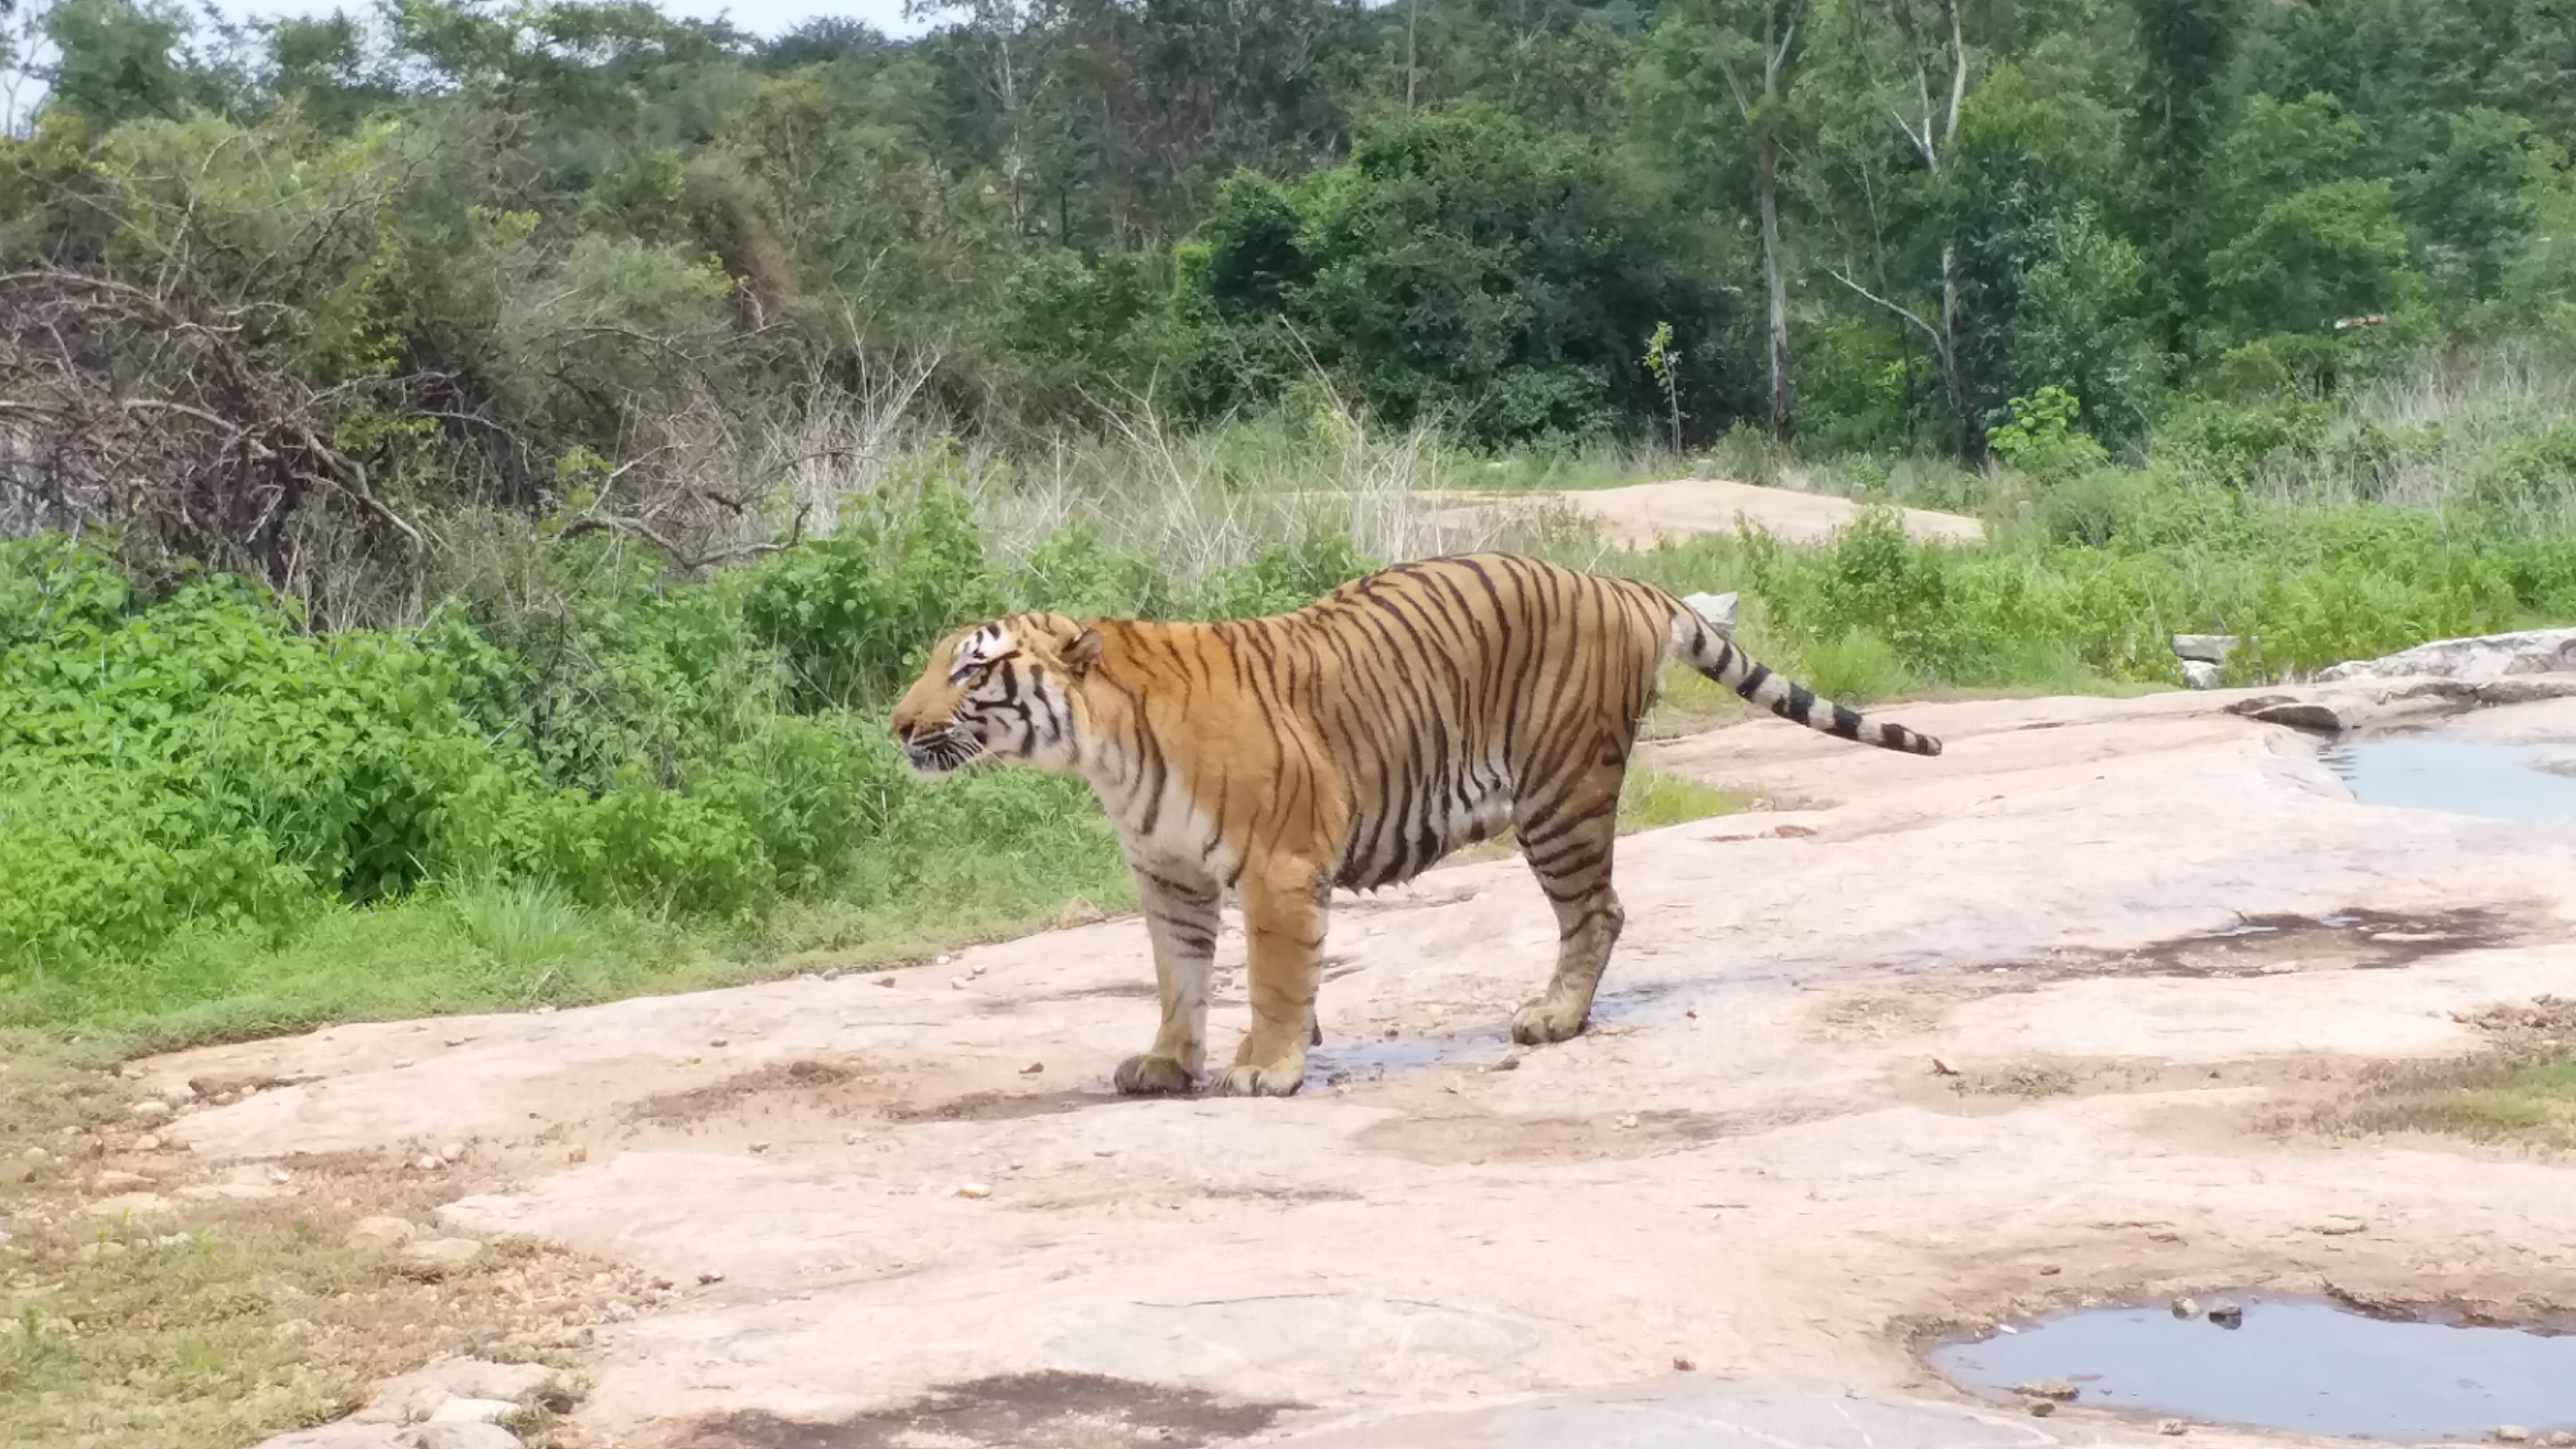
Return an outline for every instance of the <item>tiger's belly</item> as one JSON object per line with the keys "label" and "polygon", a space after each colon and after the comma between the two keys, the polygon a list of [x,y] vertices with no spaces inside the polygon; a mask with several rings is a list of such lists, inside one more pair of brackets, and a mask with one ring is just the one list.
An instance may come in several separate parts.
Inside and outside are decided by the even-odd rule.
{"label": "tiger's belly", "polygon": [[1425,788],[1355,811],[1353,823],[1335,870],[1334,885],[1349,889],[1376,889],[1408,881],[1460,847],[1488,839],[1509,825],[1513,799],[1508,774],[1498,766],[1481,766],[1454,771]]}

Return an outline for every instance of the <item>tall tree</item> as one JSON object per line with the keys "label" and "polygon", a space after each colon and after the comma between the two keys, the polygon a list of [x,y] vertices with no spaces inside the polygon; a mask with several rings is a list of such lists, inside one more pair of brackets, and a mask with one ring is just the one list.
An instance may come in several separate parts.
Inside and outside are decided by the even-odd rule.
{"label": "tall tree", "polygon": [[[1896,75],[1878,102],[1920,165],[1930,191],[1937,195],[1948,179],[1946,165],[1969,89],[1970,57],[1961,16],[1961,0],[1940,0],[1931,14],[1918,8],[1918,0],[1876,0],[1879,14],[1897,42]],[[1834,274],[1852,292],[1900,317],[1925,337],[1941,365],[1946,393],[1955,414],[1958,452],[1972,467],[1984,466],[1985,431],[1968,374],[1956,239],[1945,231],[1938,239],[1939,320],[1937,326],[1895,299],[1873,292],[1842,271]]]}
{"label": "tall tree", "polygon": [[2154,238],[2161,343],[2169,354],[2180,351],[2185,321],[2195,302],[2198,253],[2192,244],[2192,217],[2197,194],[2227,98],[2224,84],[2235,45],[2239,0],[2130,0],[2138,57],[2132,114],[2132,138],[2142,174],[2142,209],[2150,213],[2142,230]]}
{"label": "tall tree", "polygon": [[1767,304],[1767,350],[1770,373],[1769,427],[1775,438],[1786,440],[1793,429],[1792,361],[1788,323],[1790,274],[1782,233],[1779,169],[1790,119],[1790,91],[1805,34],[1808,0],[1717,0],[1705,5],[1668,7],[1643,48],[1631,88],[1635,119],[1650,155],[1680,176],[1680,186],[1692,190],[1714,181],[1718,190],[1740,197],[1748,190],[1758,232]]}

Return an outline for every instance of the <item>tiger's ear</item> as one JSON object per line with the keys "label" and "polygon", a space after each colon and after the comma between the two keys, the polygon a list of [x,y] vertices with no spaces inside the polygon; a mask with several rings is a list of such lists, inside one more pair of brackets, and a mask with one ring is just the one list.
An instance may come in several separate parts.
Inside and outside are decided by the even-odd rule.
{"label": "tiger's ear", "polygon": [[1101,633],[1095,628],[1081,627],[1071,644],[1065,648],[1061,657],[1070,671],[1078,677],[1088,672],[1101,656],[1104,642]]}

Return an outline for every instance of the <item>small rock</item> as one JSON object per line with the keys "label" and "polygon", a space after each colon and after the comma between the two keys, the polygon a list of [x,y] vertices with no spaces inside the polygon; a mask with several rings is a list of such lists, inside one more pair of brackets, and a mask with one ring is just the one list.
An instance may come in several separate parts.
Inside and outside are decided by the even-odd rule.
{"label": "small rock", "polygon": [[262,1183],[227,1182],[207,1184],[196,1184],[179,1188],[178,1195],[192,1200],[209,1201],[217,1200],[248,1201],[266,1200],[296,1195],[276,1184]]}
{"label": "small rock", "polygon": [[702,1285],[708,1285],[724,1281],[725,1275],[721,1270],[704,1270],[697,1274],[697,1281]]}
{"label": "small rock", "polygon": [[953,989],[964,990],[968,984],[967,978],[963,976],[953,976],[949,983]]}
{"label": "small rock", "polygon": [[2365,1231],[2369,1225],[2365,1219],[2337,1216],[2317,1225],[2314,1230],[2321,1235],[2332,1236],[2354,1235]]}
{"label": "small rock", "polygon": [[990,1198],[992,1190],[988,1184],[978,1183],[965,1183],[955,1189],[955,1196],[973,1199]]}
{"label": "small rock", "polygon": [[2551,1433],[2543,1442],[2552,1449],[2567,1449],[2567,1446],[2576,1446],[2576,1432],[2562,1430]]}
{"label": "small rock", "polygon": [[568,1150],[566,1160],[571,1163],[585,1163],[588,1155],[586,1147],[577,1146]]}
{"label": "small rock", "polygon": [[419,1171],[434,1171],[442,1169],[447,1165],[445,1160],[435,1153],[424,1154],[413,1164]]}
{"label": "small rock", "polygon": [[2076,1385],[2064,1379],[2046,1379],[2034,1381],[2017,1386],[2014,1392],[2029,1397],[2062,1401],[2073,1401],[2080,1392]]}
{"label": "small rock", "polygon": [[2220,1298],[2212,1301],[2208,1308],[2207,1317],[2210,1322],[2224,1328],[2238,1327],[2243,1321],[2243,1309],[2231,1299]]}
{"label": "small rock", "polygon": [[2200,1314],[2200,1300],[2187,1293],[2173,1301],[2173,1316],[2177,1318],[2198,1318]]}
{"label": "small rock", "polygon": [[2054,1414],[2058,1406],[2057,1401],[2044,1398],[2036,1398],[2025,1401],[2026,1412],[2035,1417],[2047,1417]]}
{"label": "small rock", "polygon": [[92,1182],[94,1190],[111,1193],[147,1187],[150,1179],[141,1174],[119,1170],[104,1170],[97,1174]]}
{"label": "small rock", "polygon": [[772,1144],[765,1140],[748,1143],[748,1150],[754,1154],[764,1154],[768,1152]]}
{"label": "small rock", "polygon": [[2037,1271],[2040,1276],[2056,1276],[2062,1272],[2061,1266],[2056,1264],[2043,1264],[2038,1267]]}
{"label": "small rock", "polygon": [[1044,1070],[1043,1063],[1033,1062],[1019,1070],[1021,1075],[1034,1075],[1041,1074]]}
{"label": "small rock", "polygon": [[712,1047],[729,1046],[733,1045],[733,1038],[726,1036],[712,1036],[707,1038],[707,1045]]}
{"label": "small rock", "polygon": [[1635,1129],[1639,1123],[1639,1118],[1634,1114],[1623,1114],[1616,1119],[1616,1125],[1622,1129]]}
{"label": "small rock", "polygon": [[1107,919],[1105,912],[1085,898],[1076,897],[1065,906],[1054,919],[1054,928],[1060,930],[1100,923]]}
{"label": "small rock", "polygon": [[1672,1359],[1672,1368],[1678,1372],[1691,1372],[1694,1368],[1693,1361],[1687,1357],[1677,1356]]}
{"label": "small rock", "polygon": [[2181,1436],[2187,1432],[2188,1426],[2186,1422],[2178,1419],[2163,1419],[2156,1424],[2156,1433],[2165,1436]]}
{"label": "small rock", "polygon": [[494,1424],[519,1412],[519,1406],[512,1400],[486,1398],[452,1397],[439,1404],[428,1416],[428,1423],[473,1423]]}
{"label": "small rock", "polygon": [[401,1266],[416,1275],[433,1278],[441,1277],[470,1265],[479,1257],[483,1244],[473,1239],[447,1238],[412,1242],[403,1247],[400,1254]]}
{"label": "small rock", "polygon": [[1488,1070],[1495,1072],[1503,1072],[1520,1070],[1520,1059],[1516,1057],[1507,1057],[1489,1066]]}
{"label": "small rock", "polygon": [[2218,664],[2199,660],[2185,659],[2180,665],[2186,687],[2193,690],[2207,690],[2219,687],[2223,677],[2222,669]]}
{"label": "small rock", "polygon": [[952,961],[953,957],[947,954],[940,954],[935,957],[934,964],[940,966],[946,966]]}
{"label": "small rock", "polygon": [[874,984],[880,987],[892,988],[896,983],[896,977],[891,974],[882,974],[875,979]]}
{"label": "small rock", "polygon": [[172,1113],[172,1108],[167,1102],[155,1099],[146,1099],[132,1104],[128,1109],[128,1115],[135,1120],[149,1124],[155,1124],[168,1120]]}
{"label": "small rock", "polygon": [[470,1038],[459,1037],[443,1038],[443,1045],[448,1048],[455,1048],[464,1045]]}
{"label": "small rock", "polygon": [[976,964],[968,973],[970,977],[979,978],[985,974],[988,968],[985,964]]}
{"label": "small rock", "polygon": [[412,1441],[419,1449],[524,1449],[516,1435],[495,1424],[472,1422],[434,1422],[422,1425]]}
{"label": "small rock", "polygon": [[2529,1429],[2518,1425],[2503,1425],[2493,1430],[2493,1436],[2497,1441],[2505,1443],[2528,1443],[2532,1437]]}
{"label": "small rock", "polygon": [[397,1248],[409,1243],[418,1235],[416,1225],[400,1216],[373,1215],[361,1219],[351,1228],[344,1240],[349,1246],[359,1248]]}
{"label": "small rock", "polygon": [[162,1139],[156,1134],[147,1133],[137,1139],[134,1145],[134,1151],[146,1153],[159,1151],[164,1144]]}
{"label": "small rock", "polygon": [[394,1060],[391,1064],[392,1068],[398,1070],[409,1068],[416,1064],[416,1059],[407,1057]]}
{"label": "small rock", "polygon": [[443,1161],[451,1164],[459,1161],[466,1155],[467,1147],[463,1142],[449,1142],[441,1147],[438,1154]]}

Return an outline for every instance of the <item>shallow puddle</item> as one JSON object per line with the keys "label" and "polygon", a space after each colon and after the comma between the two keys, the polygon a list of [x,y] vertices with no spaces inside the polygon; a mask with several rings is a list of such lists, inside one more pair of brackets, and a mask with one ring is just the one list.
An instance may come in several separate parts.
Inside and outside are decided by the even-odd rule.
{"label": "shallow puddle", "polygon": [[2000,1393],[2055,1379],[2076,1388],[2075,1405],[2328,1435],[2412,1440],[2481,1440],[2509,1423],[2533,1431],[2534,1440],[2576,1425],[2576,1336],[2374,1318],[2320,1300],[2240,1293],[2241,1325],[2229,1328],[2204,1316],[2180,1317],[2163,1306],[2083,1309],[2000,1331],[1990,1338],[1941,1345],[1928,1355],[1933,1368],[1966,1387]]}
{"label": "shallow puddle", "polygon": [[2362,803],[2441,810],[2453,813],[2523,821],[2576,819],[2576,778],[2545,767],[2567,753],[2530,745],[2426,735],[2408,735],[2363,739],[2329,746],[2322,759]]}

